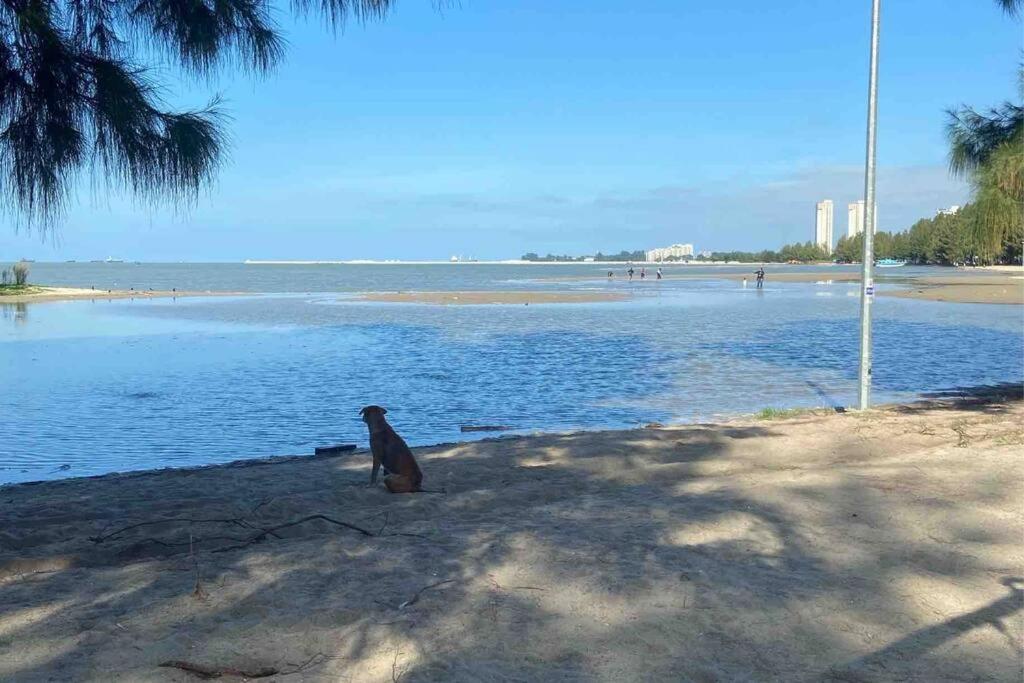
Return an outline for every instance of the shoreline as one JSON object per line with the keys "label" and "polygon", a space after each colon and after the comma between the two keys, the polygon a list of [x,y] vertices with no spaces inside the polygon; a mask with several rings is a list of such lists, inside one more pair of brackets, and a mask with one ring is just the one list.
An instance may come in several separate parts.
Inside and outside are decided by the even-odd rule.
{"label": "shoreline", "polygon": [[207,291],[127,290],[103,290],[69,287],[54,287],[39,285],[29,285],[34,291],[16,294],[0,294],[0,305],[7,304],[38,303],[65,301],[138,299],[235,296],[251,296],[257,294],[252,292]]}
{"label": "shoreline", "polygon": [[[768,423],[797,418],[827,417],[833,415],[858,414],[857,409],[838,406],[781,408],[777,416],[762,417],[762,413],[740,413],[712,422],[686,422],[652,423],[630,428],[615,427],[578,429],[563,431],[548,431],[541,429],[526,431],[513,430],[474,440],[455,440],[412,446],[413,451],[454,448],[479,444],[510,443],[524,440],[628,432],[641,432],[651,429],[723,428],[737,423],[759,421]],[[0,483],[0,494],[19,487],[30,487],[71,482],[130,479],[168,474],[191,474],[223,468],[265,467],[293,463],[318,462],[369,454],[369,445],[357,444],[355,449],[329,455],[301,454],[278,454],[204,464],[109,472],[105,473],[8,483]],[[901,403],[889,403],[874,405],[868,412],[895,412],[931,407],[984,405],[1002,400],[1007,396],[1019,396],[1015,400],[1024,400],[1024,385],[1010,382],[977,387],[958,387],[922,393],[918,399]]]}
{"label": "shoreline", "polygon": [[[1024,409],[1019,385],[937,393],[925,400],[855,413],[802,413],[772,420],[749,417],[711,424],[530,436],[413,449],[435,494],[395,495],[365,485],[371,463],[367,456],[295,459],[260,466],[152,471],[126,485],[123,476],[43,482],[2,489],[0,510],[8,524],[0,532],[0,580],[6,603],[0,615],[0,680],[194,681],[165,663],[186,662],[221,670],[302,672],[301,680],[377,682],[406,671],[416,681],[487,680],[497,671],[516,680],[590,680],[1011,679],[1019,673],[1019,639],[1023,521],[1018,502],[1024,459]],[[997,617],[1004,629],[986,628]]]}

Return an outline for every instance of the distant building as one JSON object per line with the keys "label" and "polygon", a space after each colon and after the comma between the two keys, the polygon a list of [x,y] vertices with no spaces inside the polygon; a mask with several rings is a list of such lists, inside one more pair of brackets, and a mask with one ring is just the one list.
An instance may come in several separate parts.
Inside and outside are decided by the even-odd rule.
{"label": "distant building", "polygon": [[[857,235],[863,232],[866,219],[865,204],[865,200],[859,200],[848,205],[848,226],[847,237],[852,239]],[[876,203],[874,215],[875,232],[877,232],[878,218],[878,209]]]}
{"label": "distant building", "polygon": [[953,205],[945,209],[940,209],[936,211],[936,215],[955,215],[960,211],[961,207],[960,205]]}
{"label": "distant building", "polygon": [[710,259],[712,256],[712,251],[708,250],[703,250],[698,253],[699,258],[700,257],[706,259]]}
{"label": "distant building", "polygon": [[847,237],[851,239],[864,231],[865,212],[865,200],[859,200],[848,205],[848,226]]}
{"label": "distant building", "polygon": [[816,204],[815,239],[815,243],[820,246],[830,255],[833,249],[833,202],[826,199]]}
{"label": "distant building", "polygon": [[662,248],[657,248],[647,251],[645,257],[648,262],[658,262],[668,260],[678,260],[689,257],[693,257],[694,253],[694,248],[692,244],[675,244]]}

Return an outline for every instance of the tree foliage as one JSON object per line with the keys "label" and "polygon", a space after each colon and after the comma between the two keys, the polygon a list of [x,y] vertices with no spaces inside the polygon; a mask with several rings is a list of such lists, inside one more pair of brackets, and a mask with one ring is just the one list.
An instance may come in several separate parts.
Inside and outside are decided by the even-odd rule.
{"label": "tree foliage", "polygon": [[[949,162],[951,173],[971,181],[974,205],[969,218],[963,219],[971,254],[985,261],[1004,259],[1018,247],[1024,234],[1024,105],[1008,101],[983,113],[965,105],[947,112],[947,135],[950,147]],[[1024,10],[1024,0],[996,0],[1010,17],[1018,17]],[[1024,65],[1018,68],[1018,100],[1024,100]]]}
{"label": "tree foliage", "polygon": [[[102,184],[123,188],[146,200],[191,198],[215,173],[225,157],[224,113],[216,96],[206,107],[189,111],[172,111],[166,104],[153,66],[170,62],[191,80],[209,79],[225,66],[266,73],[281,60],[284,45],[270,0],[0,0],[0,203],[29,224],[47,228],[60,218],[81,175],[90,170]],[[297,15],[320,14],[335,28],[349,18],[372,19],[385,15],[393,0],[292,0],[291,10]]]}
{"label": "tree foliage", "polygon": [[[1021,240],[1024,236],[1024,227],[1020,218],[1001,243],[993,246],[983,225],[984,213],[979,204],[968,204],[954,214],[941,214],[915,222],[907,231],[893,233],[876,232],[874,242],[874,254],[877,259],[898,259],[921,265],[982,265],[1019,262],[1021,255]],[[863,246],[863,234],[851,238],[842,236],[834,251],[838,262],[858,262],[861,258]]]}

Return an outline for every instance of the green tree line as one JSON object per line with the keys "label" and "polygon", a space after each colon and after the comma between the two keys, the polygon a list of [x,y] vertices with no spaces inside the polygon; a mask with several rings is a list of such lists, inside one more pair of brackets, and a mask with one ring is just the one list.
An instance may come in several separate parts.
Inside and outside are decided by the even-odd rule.
{"label": "green tree line", "polygon": [[[1024,237],[1024,221],[1019,213],[1001,225],[998,241],[993,239],[982,208],[977,203],[967,205],[953,215],[942,214],[919,220],[906,231],[892,233],[876,232],[873,252],[877,259],[899,259],[918,264],[953,265],[981,265],[1021,262],[1021,241]],[[835,259],[840,262],[857,262],[861,260],[863,245],[863,233],[853,238],[842,236],[834,252]]]}
{"label": "green tree line", "polygon": [[831,261],[831,258],[821,246],[809,241],[804,243],[787,244],[777,250],[764,250],[756,252],[735,251],[723,252],[713,252],[709,258],[699,257],[694,260],[701,261],[726,261],[746,263],[786,263],[790,262],[807,263],[826,261]]}
{"label": "green tree line", "polygon": [[[598,251],[593,257],[595,261],[623,262],[632,261],[644,261],[646,257],[645,251],[641,250],[629,251],[623,250],[616,254],[604,254]],[[521,260],[535,262],[580,262],[591,257],[587,256],[555,255],[550,253],[545,256],[541,256],[534,252],[530,252],[522,255]]]}

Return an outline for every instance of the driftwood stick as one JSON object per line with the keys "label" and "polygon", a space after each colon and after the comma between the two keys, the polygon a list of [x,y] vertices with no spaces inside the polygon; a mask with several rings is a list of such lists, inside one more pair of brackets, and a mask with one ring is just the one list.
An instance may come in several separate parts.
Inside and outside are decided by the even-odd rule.
{"label": "driftwood stick", "polygon": [[221,668],[202,665],[180,660],[170,660],[159,664],[159,667],[180,669],[203,679],[215,679],[224,676],[233,676],[245,678],[263,678],[279,674],[277,669],[270,667],[248,670],[226,667]]}
{"label": "driftwood stick", "polygon": [[422,594],[423,593],[428,590],[446,584],[455,582],[455,579],[449,579],[425,586],[418,591],[411,599],[406,601],[399,605],[399,609],[403,609],[407,607],[411,606],[417,602]]}
{"label": "driftwood stick", "polygon": [[274,535],[274,532],[310,521],[319,520],[324,521],[339,526],[351,529],[365,536],[372,537],[376,537],[375,533],[358,526],[345,522],[337,520],[322,514],[314,514],[295,520],[270,527],[261,529],[259,533],[237,545],[217,549],[210,552],[224,552],[243,548],[259,542],[263,540],[269,535]]}
{"label": "driftwood stick", "polygon": [[110,533],[102,533],[98,535],[89,537],[89,539],[95,543],[100,543],[113,538],[129,530],[142,527],[176,522],[183,523],[197,524],[208,523],[217,523],[234,524],[242,526],[246,525],[243,519],[235,518],[197,519],[189,518],[164,518],[166,519],[144,521],[122,527]]}
{"label": "driftwood stick", "polygon": [[317,652],[302,664],[292,669],[278,671],[278,675],[283,676],[288,676],[303,672],[307,669],[322,664],[331,659],[331,658],[321,652]]}

